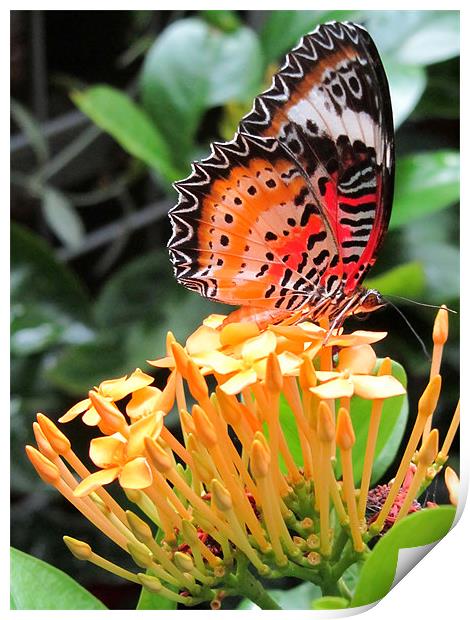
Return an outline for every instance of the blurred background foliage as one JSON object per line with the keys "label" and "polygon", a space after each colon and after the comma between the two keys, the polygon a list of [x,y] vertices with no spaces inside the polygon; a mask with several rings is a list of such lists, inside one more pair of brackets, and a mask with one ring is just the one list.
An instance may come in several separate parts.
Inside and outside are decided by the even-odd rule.
{"label": "blurred background foliage", "polygon": [[[85,523],[39,481],[24,458],[23,444],[31,440],[31,424],[37,410],[56,418],[99,381],[129,372],[162,354],[167,329],[183,340],[207,314],[221,308],[176,285],[165,248],[170,232],[166,214],[177,198],[170,183],[189,174],[192,160],[207,156],[212,139],[230,139],[242,115],[250,110],[253,97],[267,87],[284,54],[319,23],[334,19],[364,22],[378,46],[389,78],[395,119],[397,150],[396,191],[390,230],[369,283],[385,293],[458,309],[459,289],[459,12],[452,11],[13,11],[11,28],[12,206],[11,346],[13,545],[63,567],[115,608],[135,605],[135,592],[122,587],[107,601],[100,574],[68,557],[58,532],[66,519],[76,537],[94,540]],[[358,326],[391,332],[378,352],[395,357],[408,371],[411,407],[427,380],[428,362],[417,340],[392,307]],[[451,315],[451,338],[443,362],[444,392],[437,420],[448,421],[458,396],[459,320]],[[430,348],[434,311],[394,299]],[[76,441],[82,431],[77,424],[72,431]],[[456,452],[450,462],[458,469]]]}

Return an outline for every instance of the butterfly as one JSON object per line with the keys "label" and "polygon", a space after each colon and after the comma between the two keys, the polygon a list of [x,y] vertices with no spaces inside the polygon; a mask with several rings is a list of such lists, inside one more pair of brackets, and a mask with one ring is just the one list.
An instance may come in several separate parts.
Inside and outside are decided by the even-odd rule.
{"label": "butterfly", "polygon": [[365,288],[360,284],[374,263],[388,226],[393,196],[394,164],[394,135],[391,102],[387,78],[375,44],[364,27],[352,23],[331,22],[320,26],[302,38],[298,46],[289,53],[282,68],[274,75],[271,87],[256,98],[252,109],[241,121],[232,141],[211,144],[211,156],[192,164],[192,175],[174,184],[179,194],[179,203],[169,211],[173,233],[168,245],[175,276],[180,283],[208,298],[241,307],[230,315],[226,321],[254,320],[261,326],[271,323],[326,319],[331,327],[339,327],[348,315],[370,312],[384,305],[384,300],[378,291]]}

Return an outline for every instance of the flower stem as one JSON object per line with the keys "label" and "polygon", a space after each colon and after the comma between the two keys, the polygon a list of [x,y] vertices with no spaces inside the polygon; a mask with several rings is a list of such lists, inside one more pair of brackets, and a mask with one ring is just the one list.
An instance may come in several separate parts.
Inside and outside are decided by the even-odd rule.
{"label": "flower stem", "polygon": [[262,609],[275,610],[280,610],[282,609],[272,598],[261,584],[248,569],[246,558],[238,557],[238,566],[236,576],[231,576],[230,584],[234,589],[234,593],[246,597]]}

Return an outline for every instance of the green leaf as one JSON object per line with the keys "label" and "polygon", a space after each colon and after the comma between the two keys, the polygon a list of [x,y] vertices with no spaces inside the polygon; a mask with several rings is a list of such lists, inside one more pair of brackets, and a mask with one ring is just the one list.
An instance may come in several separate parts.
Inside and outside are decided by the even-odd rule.
{"label": "green leaf", "polygon": [[12,99],[11,101],[10,110],[11,115],[21,130],[26,136],[38,159],[39,163],[44,164],[47,160],[49,156],[49,149],[47,141],[38,122],[27,109],[18,102]]}
{"label": "green leaf", "polygon": [[459,197],[459,178],[460,158],[458,152],[450,150],[440,150],[438,151],[415,154],[404,157],[398,160],[396,174],[396,189],[390,225],[391,229],[400,227],[420,217],[442,209],[458,201]]}
{"label": "green leaf", "polygon": [[[107,85],[97,85],[81,91],[76,91],[71,95],[74,102],[80,110],[92,119],[94,123],[107,132],[127,151],[132,155],[140,159],[163,176],[167,181],[172,181],[183,175],[173,166],[170,149],[164,138],[144,111],[124,93]],[[171,122],[167,118],[165,122]]]}
{"label": "green leaf", "polygon": [[371,604],[383,598],[389,591],[394,579],[397,565],[399,549],[410,548],[432,544],[444,537],[451,528],[455,515],[455,508],[451,506],[441,506],[437,508],[424,509],[407,516],[388,531],[375,546],[365,562],[351,603],[352,607]]}
{"label": "green leaf", "polygon": [[[294,415],[283,394],[281,394],[280,405],[280,424],[290,451],[295,462],[299,467],[303,467],[303,462],[302,453],[297,424]],[[287,470],[280,456],[280,462],[282,471],[286,474]]]}
{"label": "green leaf", "polygon": [[64,245],[71,248],[79,247],[82,242],[85,232],[84,226],[72,203],[63,193],[56,189],[48,187],[44,191],[42,198],[42,210],[45,221],[52,230]]}
{"label": "green leaf", "polygon": [[156,593],[152,593],[146,589],[142,588],[141,592],[136,609],[139,610],[175,610],[177,607],[177,603],[173,601],[162,595]]}
{"label": "green leaf", "polygon": [[276,10],[270,12],[261,30],[260,35],[261,43],[264,53],[267,62],[272,62],[279,61],[282,55],[286,53],[298,43],[301,37],[311,31],[318,25],[330,21],[336,20],[340,21],[357,19],[360,12],[351,10],[316,11],[296,10]]}
{"label": "green leaf", "polygon": [[242,102],[256,94],[262,79],[262,56],[258,39],[253,31],[243,26],[232,32],[221,32],[197,17],[175,21],[157,39],[147,55],[141,75],[140,86],[143,105],[170,146],[181,165],[187,165],[195,146],[196,133],[206,110],[233,100]]}
{"label": "green leaf", "polygon": [[315,610],[325,610],[344,609],[349,606],[349,601],[344,598],[336,596],[324,596],[314,601],[312,608]]}
{"label": "green leaf", "polygon": [[11,293],[12,303],[19,303],[25,312],[29,306],[41,302],[45,307],[54,306],[57,312],[63,313],[78,320],[86,321],[89,317],[90,308],[87,294],[74,273],[56,259],[50,247],[40,238],[17,224],[11,223],[11,264],[12,268],[11,285]]}
{"label": "green leaf", "polygon": [[[408,413],[408,401],[406,395],[386,399],[384,403],[375,451],[374,462],[371,483],[379,481],[393,461],[399,448],[405,430]],[[372,402],[354,396],[351,400],[350,412],[356,438],[352,453],[353,466],[355,485],[361,481],[364,457],[367,441]],[[392,362],[392,373],[406,388],[406,375],[402,366],[396,362]],[[338,452],[337,459],[337,474],[341,476],[341,464]],[[378,360],[377,364],[378,368],[382,360]]]}
{"label": "green leaf", "polygon": [[383,60],[389,84],[391,97],[395,129],[399,127],[413,111],[420,100],[426,88],[426,73],[423,67],[403,64],[398,62],[393,58],[384,55]]}
{"label": "green leaf", "polygon": [[427,65],[447,60],[460,54],[460,22],[459,11],[439,11],[426,11],[426,16],[399,47],[396,52],[396,59],[404,63]]}
{"label": "green leaf", "polygon": [[11,609],[18,610],[105,610],[106,608],[102,603],[69,576],[58,569],[36,558],[11,547],[10,559],[11,581],[11,591],[10,595]]}
{"label": "green leaf", "polygon": [[419,262],[410,262],[393,268],[373,278],[366,279],[365,284],[366,287],[379,290],[384,295],[405,295],[412,298],[416,298],[423,294],[426,283],[426,277],[423,265]]}
{"label": "green leaf", "polygon": [[209,23],[223,31],[228,32],[232,32],[240,27],[242,23],[234,10],[205,10],[201,12],[201,16]]}
{"label": "green leaf", "polygon": [[[321,589],[317,586],[311,583],[305,582],[298,586],[288,589],[278,589],[268,590],[269,595],[285,610],[302,610],[311,609],[313,601],[321,596]],[[256,610],[260,608],[257,605],[248,599],[243,599],[236,609],[241,610]]]}

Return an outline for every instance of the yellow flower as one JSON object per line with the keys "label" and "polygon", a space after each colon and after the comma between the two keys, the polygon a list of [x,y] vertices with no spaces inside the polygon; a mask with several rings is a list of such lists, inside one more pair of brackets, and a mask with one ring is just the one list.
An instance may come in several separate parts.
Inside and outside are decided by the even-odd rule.
{"label": "yellow flower", "polygon": [[[97,387],[95,387],[95,391],[110,402],[115,402],[120,400],[132,393],[153,383],[153,377],[146,374],[137,368],[132,374],[118,378],[104,381]],[[100,424],[101,418],[92,403],[89,397],[77,403],[58,420],[63,423],[68,422],[76,418],[78,415],[83,414],[82,419],[84,423],[90,426],[95,426]]]}
{"label": "yellow flower", "polygon": [[[431,422],[441,390],[440,363],[448,329],[440,311],[434,332],[435,346],[429,383],[420,399],[414,425],[392,482],[371,491],[370,486],[384,399],[406,393],[401,383],[392,376],[392,361],[387,357],[378,364],[372,345],[386,334],[360,331],[346,334],[339,330],[326,339],[328,327],[306,322],[296,325],[274,325],[262,331],[252,323],[224,323],[224,315],[212,315],[180,346],[170,332],[166,342],[166,356],[150,363],[171,371],[162,390],[139,368],[129,376],[103,382],[61,418],[64,423],[83,413],[84,424],[98,426],[102,434],[90,441],[89,458],[98,471],[92,473],[73,451],[70,442],[48,417],[39,413],[34,428],[38,449],[27,445],[26,454],[42,479],[63,494],[98,529],[129,555],[138,568],[130,571],[97,555],[87,543],[67,537],[63,540],[74,555],[181,604],[194,605],[206,600],[220,607],[219,592],[246,594],[265,591],[256,581],[246,590],[241,574],[254,580],[256,572],[264,578],[295,577],[311,580],[327,590],[332,584],[324,582],[325,576],[338,575],[366,552],[368,540],[421,506],[415,499],[444,465],[459,425],[460,406],[455,412],[442,444]],[[353,456],[357,433],[353,421],[354,394],[371,402],[360,487],[356,488]],[[118,482],[139,513],[123,509],[112,495],[112,482]],[[165,417],[175,402],[181,428],[180,440],[165,425]],[[452,503],[456,501],[456,476],[449,467],[445,475]],[[339,455],[342,477],[337,481],[333,458]],[[290,426],[294,428],[298,447],[294,453]],[[156,544],[154,526],[160,530],[160,542]],[[369,517],[372,499],[374,519]]]}
{"label": "yellow flower", "polygon": [[128,489],[144,489],[152,484],[152,472],[144,455],[144,443],[145,437],[157,438],[160,434],[163,424],[163,412],[156,412],[140,419],[129,426],[126,430],[127,438],[120,433],[91,439],[89,455],[92,462],[101,469],[85,478],[74,490],[74,494],[78,497],[90,494],[98,487],[109,484],[117,478],[122,487]]}
{"label": "yellow flower", "polygon": [[316,378],[320,381],[320,385],[310,388],[311,393],[322,399],[333,399],[353,396],[354,394],[362,398],[373,400],[382,399],[405,394],[406,390],[398,380],[391,375],[376,376],[371,374],[376,362],[376,356],[371,346],[367,344],[359,344],[340,351],[336,371],[316,371]]}

